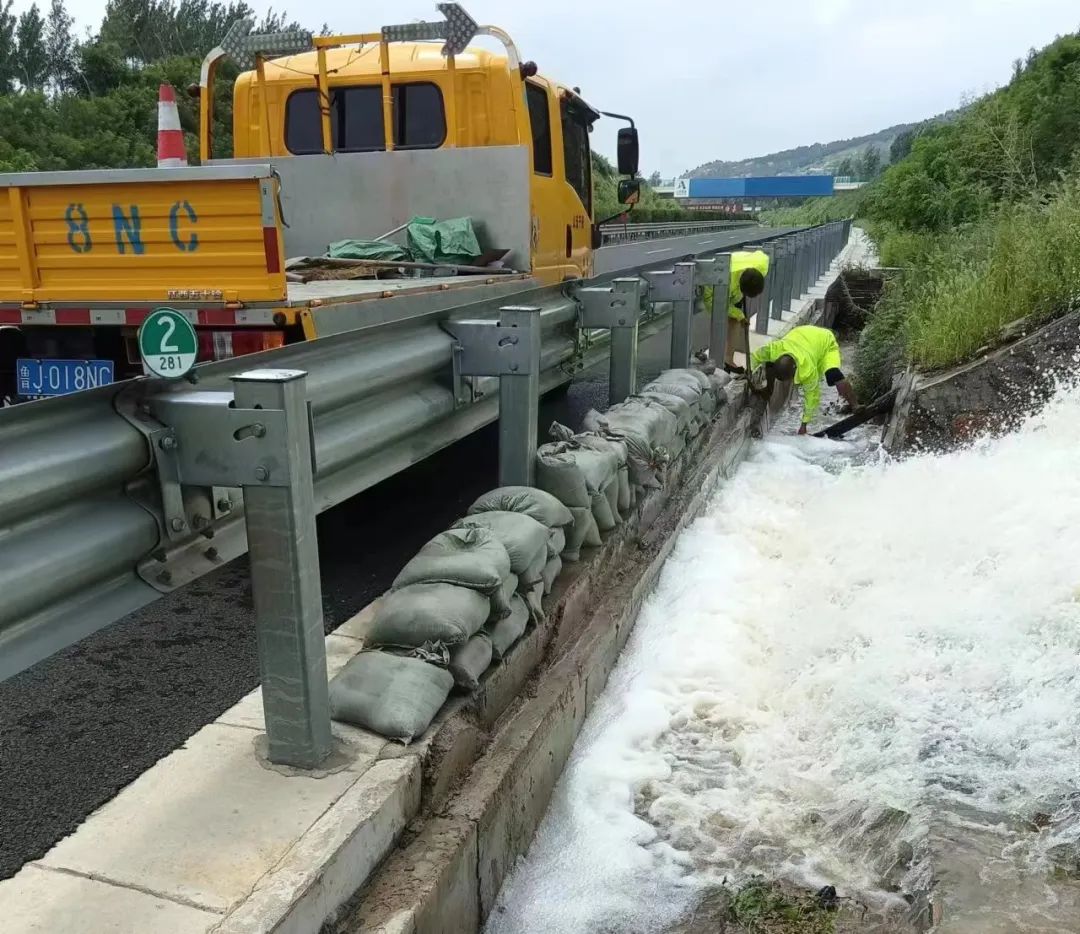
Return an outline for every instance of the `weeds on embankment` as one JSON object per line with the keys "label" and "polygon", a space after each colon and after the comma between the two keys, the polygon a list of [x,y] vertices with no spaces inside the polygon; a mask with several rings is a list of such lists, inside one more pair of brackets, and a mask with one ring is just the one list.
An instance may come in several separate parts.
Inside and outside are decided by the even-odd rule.
{"label": "weeds on embankment", "polygon": [[1035,323],[1080,307],[1080,178],[1068,178],[1044,193],[1003,207],[987,218],[941,234],[899,230],[886,224],[870,225],[884,267],[900,267],[905,271],[889,282],[859,341],[855,365],[863,390],[870,398],[888,389],[894,371],[908,361],[927,371],[947,367],[971,359],[984,349],[998,343],[1003,326],[1029,315]]}

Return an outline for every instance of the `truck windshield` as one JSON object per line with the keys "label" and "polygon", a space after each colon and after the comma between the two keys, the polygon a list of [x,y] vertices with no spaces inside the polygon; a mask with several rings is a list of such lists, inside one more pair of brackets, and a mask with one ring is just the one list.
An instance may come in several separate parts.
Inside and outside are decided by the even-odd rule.
{"label": "truck windshield", "polygon": [[563,136],[565,169],[567,181],[578,195],[588,214],[592,215],[591,154],[588,136],[589,128],[585,115],[576,107],[564,100],[561,106],[561,119]]}
{"label": "truck windshield", "polygon": [[[380,151],[384,149],[384,137],[381,90],[376,84],[332,89],[330,110],[333,151],[348,152]],[[394,146],[403,149],[439,148],[446,139],[445,112],[440,88],[431,83],[393,84]],[[302,89],[293,92],[287,100],[285,120],[285,145],[294,155],[317,154],[323,151],[317,89]]]}

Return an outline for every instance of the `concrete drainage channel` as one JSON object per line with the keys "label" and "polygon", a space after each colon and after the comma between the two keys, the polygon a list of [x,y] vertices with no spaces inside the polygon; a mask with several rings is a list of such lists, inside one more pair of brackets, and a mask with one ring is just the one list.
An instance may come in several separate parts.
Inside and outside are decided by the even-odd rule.
{"label": "concrete drainage channel", "polygon": [[766,427],[763,406],[746,402],[742,382],[724,387],[723,400],[711,429],[700,435],[667,474],[663,488],[644,498],[628,521],[586,562],[561,575],[546,622],[532,631],[487,682],[479,697],[449,706],[423,741],[400,752],[423,760],[420,816],[411,823],[396,850],[331,929],[338,934],[372,932],[386,934],[476,930],[491,910],[503,880],[517,858],[526,852],[588,711],[602,690],[638,614],[682,528],[699,514],[719,482],[733,472],[746,453],[752,432]]}

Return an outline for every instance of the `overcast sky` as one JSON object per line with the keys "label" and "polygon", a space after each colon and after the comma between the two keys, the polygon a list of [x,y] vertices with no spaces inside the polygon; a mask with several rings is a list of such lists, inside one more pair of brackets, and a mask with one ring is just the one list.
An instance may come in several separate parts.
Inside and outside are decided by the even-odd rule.
{"label": "overcast sky", "polygon": [[[668,178],[712,159],[738,159],[814,142],[855,136],[940,113],[1009,79],[1012,60],[1062,34],[1080,29],[1080,5],[1074,0],[827,0],[777,0],[736,4],[722,0],[665,0],[633,3],[610,0],[464,0],[463,4],[478,22],[501,26],[515,39],[523,58],[537,61],[541,72],[565,84],[580,86],[586,99],[598,108],[633,115],[641,130],[643,171],[658,169]],[[325,22],[338,32],[370,31],[386,24],[438,18],[434,0],[303,0],[248,0],[261,11],[272,5],[315,29]],[[104,8],[104,0],[67,0],[79,26],[97,26]],[[594,136],[594,149],[613,155],[615,127],[605,120]]]}

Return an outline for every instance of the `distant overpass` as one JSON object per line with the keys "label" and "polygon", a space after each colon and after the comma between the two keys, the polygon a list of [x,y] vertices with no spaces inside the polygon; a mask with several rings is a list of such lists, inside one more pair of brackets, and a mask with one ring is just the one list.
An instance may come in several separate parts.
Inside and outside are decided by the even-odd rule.
{"label": "distant overpass", "polygon": [[830,196],[836,192],[858,189],[865,184],[850,177],[818,174],[812,175],[709,178],[678,178],[654,187],[654,191],[661,197],[677,199],[688,206],[705,206],[711,202],[734,201],[750,201],[767,198],[796,198]]}

